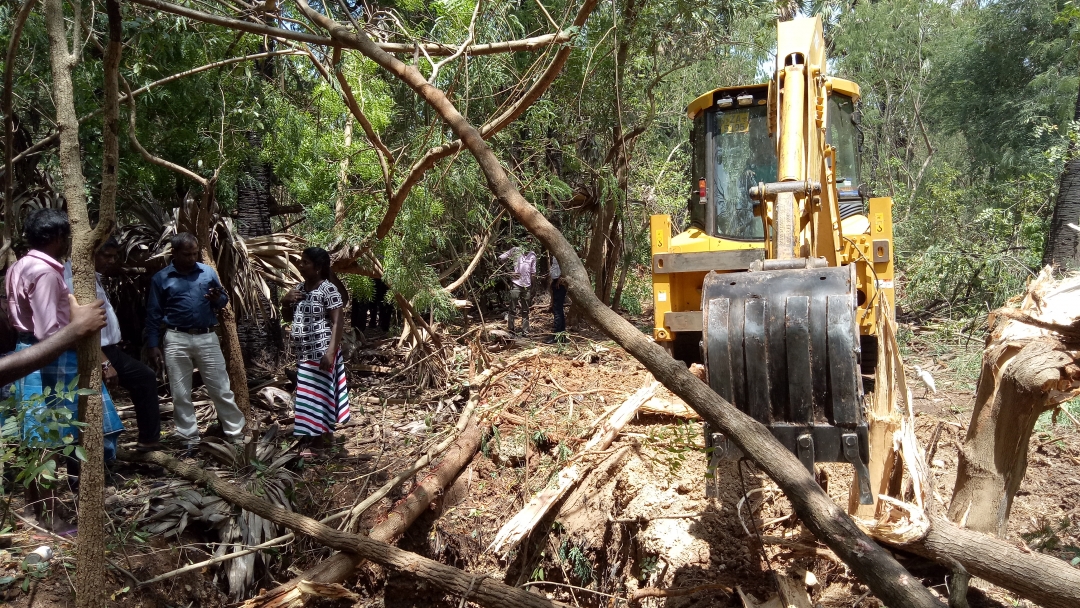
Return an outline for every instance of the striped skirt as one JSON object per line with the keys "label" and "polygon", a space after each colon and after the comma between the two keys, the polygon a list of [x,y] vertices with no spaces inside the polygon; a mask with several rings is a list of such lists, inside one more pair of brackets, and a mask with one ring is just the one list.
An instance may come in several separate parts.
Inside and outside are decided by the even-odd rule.
{"label": "striped skirt", "polygon": [[334,431],[337,424],[343,424],[349,421],[351,416],[343,356],[339,350],[332,373],[325,372],[320,369],[318,361],[299,361],[295,403],[294,434],[298,436],[317,436]]}

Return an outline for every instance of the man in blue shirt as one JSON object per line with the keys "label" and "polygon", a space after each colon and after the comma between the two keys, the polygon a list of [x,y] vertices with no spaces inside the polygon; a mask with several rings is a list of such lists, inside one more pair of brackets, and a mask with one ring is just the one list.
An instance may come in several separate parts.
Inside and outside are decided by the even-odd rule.
{"label": "man in blue shirt", "polygon": [[[148,350],[152,361],[160,369],[163,361],[167,370],[172,393],[177,434],[186,442],[189,450],[197,447],[200,440],[198,426],[191,398],[193,370],[197,367],[217,411],[219,421],[227,438],[236,444],[243,441],[245,418],[236,405],[216,332],[217,318],[216,311],[227,305],[228,299],[214,270],[198,261],[199,247],[197,239],[189,233],[179,233],[172,238],[172,263],[153,276],[148,300],[146,329]],[[162,325],[165,329],[163,355],[161,333]]]}

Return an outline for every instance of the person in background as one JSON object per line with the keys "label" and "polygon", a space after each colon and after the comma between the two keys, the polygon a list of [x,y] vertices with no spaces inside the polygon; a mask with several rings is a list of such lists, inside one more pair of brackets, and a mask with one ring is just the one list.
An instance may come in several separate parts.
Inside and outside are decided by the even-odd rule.
{"label": "person in background", "polygon": [[337,425],[346,423],[351,418],[344,361],[340,349],[344,320],[344,301],[339,290],[331,280],[330,255],[319,247],[309,247],[303,251],[298,269],[305,280],[282,298],[283,317],[292,323],[291,335],[298,362],[295,403],[294,434],[301,438],[301,457],[308,458],[316,456],[310,447],[318,439],[326,448],[333,445],[333,434]]}
{"label": "person in background", "polygon": [[353,328],[361,332],[367,328],[377,328],[383,332],[389,331],[393,309],[391,305],[385,302],[388,291],[388,287],[381,278],[373,278],[374,295],[369,299],[361,302],[359,298],[354,298],[351,321]]}
{"label": "person in background", "polygon": [[532,278],[536,271],[536,254],[518,246],[514,246],[499,256],[499,260],[512,259],[514,267],[511,275],[510,306],[507,319],[507,330],[513,334],[515,323],[515,311],[522,316],[522,336],[529,336],[529,311],[531,304],[531,294]]}
{"label": "person in background", "polygon": [[[226,437],[235,445],[243,444],[246,420],[236,404],[216,331],[217,321],[216,311],[228,305],[228,298],[215,271],[207,265],[198,262],[200,248],[197,239],[189,233],[179,233],[171,239],[172,262],[153,277],[147,303],[146,342],[152,362],[160,369],[164,365],[168,373],[173,400],[176,432],[185,443],[186,455],[194,456],[200,442],[199,429],[191,396],[194,368],[198,368],[202,379],[215,406],[219,422]],[[162,340],[162,325],[166,331]]]}
{"label": "person in background", "polygon": [[[110,387],[117,383],[129,392],[134,406],[139,434],[136,449],[140,451],[153,451],[161,448],[160,441],[161,424],[158,402],[156,374],[151,368],[126,353],[118,346],[122,338],[118,319],[101,283],[102,275],[114,272],[119,258],[119,244],[111,237],[95,253],[96,287],[97,297],[104,302],[107,323],[101,334],[103,378]],[[72,288],[72,274],[70,262],[65,267],[65,276],[68,286]]]}
{"label": "person in background", "polygon": [[[16,351],[23,351],[47,340],[68,325],[71,317],[70,293],[64,278],[64,267],[59,260],[68,254],[71,229],[66,213],[56,209],[40,209],[30,214],[24,225],[24,237],[31,250],[8,269],[6,277],[6,292],[11,323],[18,334]],[[54,360],[17,381],[15,389],[16,400],[23,415],[21,439],[26,446],[59,449],[78,436],[78,429],[67,422],[78,418],[78,397],[73,394],[52,392],[58,385],[69,387],[78,375],[78,357],[75,349],[66,349]],[[55,531],[70,532],[59,507],[54,488],[46,489],[32,483],[27,489],[27,502],[34,505],[39,517],[45,516]],[[123,428],[106,387],[102,386],[103,410],[104,453],[106,462],[115,459],[116,439]],[[73,490],[77,490],[80,460],[70,456],[67,460],[69,483]],[[49,412],[63,409],[70,411],[70,419],[57,419]]]}
{"label": "person in background", "polygon": [[552,254],[550,258],[550,276],[551,301],[553,320],[553,326],[552,335],[543,342],[547,344],[552,344],[556,342],[565,340],[565,298],[567,291],[565,282],[562,277],[561,268],[556,257]]}

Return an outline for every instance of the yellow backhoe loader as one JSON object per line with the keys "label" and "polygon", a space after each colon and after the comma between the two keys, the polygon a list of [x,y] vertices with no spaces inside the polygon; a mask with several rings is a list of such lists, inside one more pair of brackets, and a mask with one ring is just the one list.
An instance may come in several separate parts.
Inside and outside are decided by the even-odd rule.
{"label": "yellow backhoe loader", "polygon": [[[716,89],[697,98],[686,109],[693,122],[689,228],[673,237],[671,215],[653,215],[650,226],[655,320],[654,339],[685,362],[703,361],[711,388],[740,409],[761,422],[813,472],[815,462],[849,462],[855,467],[860,504],[872,503],[868,473],[867,425],[863,411],[863,374],[872,377],[877,351],[877,308],[887,301],[893,311],[892,200],[868,197],[859,174],[859,85],[828,75],[821,21],[817,17],[777,23],[776,73],[769,83]],[[736,456],[724,437],[706,430],[706,444],[712,448],[713,460]]]}

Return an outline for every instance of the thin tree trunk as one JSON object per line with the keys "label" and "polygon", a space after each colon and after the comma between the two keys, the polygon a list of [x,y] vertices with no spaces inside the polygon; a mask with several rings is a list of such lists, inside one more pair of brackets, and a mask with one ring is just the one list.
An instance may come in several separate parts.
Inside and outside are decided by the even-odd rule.
{"label": "thin tree trunk", "polygon": [[[105,116],[103,166],[99,224],[95,231],[89,223],[78,135],[78,118],[75,110],[71,72],[78,59],[77,45],[81,43],[75,25],[73,36],[74,49],[69,51],[65,29],[62,0],[46,0],[45,8],[53,81],[53,92],[60,134],[60,162],[72,231],[73,281],[77,298],[82,302],[91,302],[97,299],[93,259],[96,246],[112,228],[117,180],[118,156],[118,69],[121,50],[119,5],[116,0],[106,2],[109,25],[109,38],[105,61]],[[91,388],[92,395],[79,397],[80,420],[86,424],[80,437],[86,460],[81,469],[78,504],[80,536],[76,556],[76,607],[83,608],[102,606],[106,599],[103,424],[103,405],[101,393],[100,334],[96,331],[78,344],[78,356],[81,388]],[[73,21],[78,24],[80,17],[76,0],[76,14]]]}
{"label": "thin tree trunk", "polygon": [[[221,346],[236,404],[250,426],[252,421],[246,370],[242,348],[238,336],[236,318],[231,301],[225,307],[218,311],[218,316],[221,327]],[[200,199],[196,224],[196,236],[202,249],[203,261],[221,275],[220,271],[217,267],[210,250],[210,223],[217,182],[217,173],[213,177],[205,181]]]}
{"label": "thin tree trunk", "polygon": [[595,295],[602,300],[603,286],[604,263],[607,257],[607,238],[610,225],[615,214],[615,202],[614,197],[609,197],[604,195],[608,189],[601,185],[600,189],[601,193],[598,209],[594,218],[589,246],[585,262],[585,268],[595,283]]}
{"label": "thin tree trunk", "polygon": [[298,6],[307,17],[330,32],[333,40],[345,42],[402,80],[430,105],[473,154],[497,200],[556,256],[564,270],[571,297],[600,328],[640,361],[666,386],[694,408],[712,426],[725,434],[780,486],[798,514],[812,532],[829,545],[875,593],[878,598],[890,605],[918,607],[942,606],[939,602],[886,551],[875,544],[817,484],[813,476],[761,425],[729,404],[633,326],[601,303],[592,292],[588,276],[572,247],[557,229],[522,196],[478,131],[457,110],[442,91],[429,84],[418,71],[382,50],[362,31],[355,32],[311,9],[304,0],[298,0]]}
{"label": "thin tree trunk", "polygon": [[348,184],[349,152],[352,145],[353,125],[353,119],[351,114],[346,116],[346,122],[344,130],[344,141],[345,155],[340,163],[337,198],[335,202],[335,223],[338,228],[341,227],[346,218],[346,211],[345,196]]}
{"label": "thin tree trunk", "polygon": [[15,259],[11,246],[13,239],[13,230],[15,225],[13,176],[14,138],[14,115],[12,105],[12,90],[15,58],[24,25],[37,0],[25,0],[11,27],[9,43],[5,59],[2,103],[5,123],[5,180],[4,211],[0,244],[7,246],[0,256],[0,266],[6,266]]}
{"label": "thin tree trunk", "polygon": [[[1080,232],[1068,225],[1080,225],[1080,151],[1074,139],[1069,144],[1066,162],[1061,175],[1050,228],[1043,256],[1043,265],[1052,265],[1062,268],[1080,269]],[[1080,90],[1078,90],[1077,100],[1074,109],[1074,121],[1080,121]]]}

